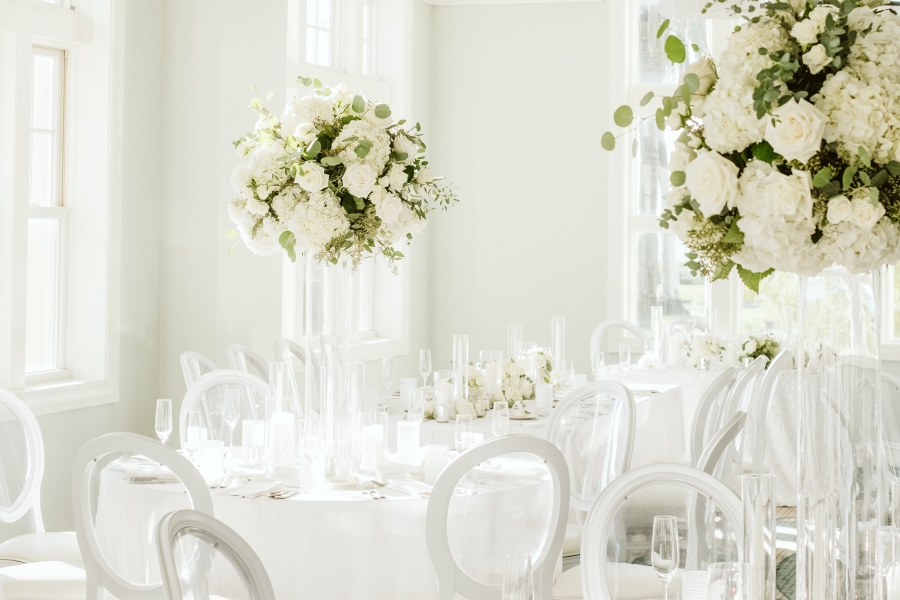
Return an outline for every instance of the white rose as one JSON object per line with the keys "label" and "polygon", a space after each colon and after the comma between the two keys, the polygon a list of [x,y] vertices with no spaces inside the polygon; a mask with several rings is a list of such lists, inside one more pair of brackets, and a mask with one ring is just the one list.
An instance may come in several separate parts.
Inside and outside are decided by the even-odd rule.
{"label": "white rose", "polygon": [[768,120],[764,139],[770,143],[775,151],[780,154],[788,160],[797,160],[805,164],[809,159],[819,151],[825,130],[826,122],[825,115],[816,107],[803,99],[798,102],[792,99],[784,105],[777,108],[773,111],[775,125],[772,119]]}
{"label": "white rose", "polygon": [[818,23],[811,19],[806,19],[794,24],[791,30],[791,35],[801,44],[807,45],[816,43],[820,32],[820,28]]}
{"label": "white rose", "polygon": [[418,152],[418,145],[403,134],[399,134],[394,138],[393,145],[393,150],[398,154],[407,154],[406,158],[400,162],[404,164],[410,164],[414,161],[415,157]]}
{"label": "white rose", "polygon": [[434,181],[434,177],[430,168],[426,166],[420,169],[416,176],[416,182],[419,184],[426,184],[430,183]]}
{"label": "white rose", "polygon": [[878,221],[884,214],[884,208],[879,202],[877,207],[872,205],[871,201],[867,198],[858,197],[852,200],[852,211],[853,209],[852,221],[861,228],[867,231],[871,230]]}
{"label": "white rose", "polygon": [[295,182],[304,190],[311,193],[319,191],[328,186],[328,177],[323,168],[318,164],[314,162],[307,162],[300,165],[303,171],[303,175],[299,174],[295,177]]}
{"label": "white rose", "polygon": [[849,220],[851,218],[853,211],[850,200],[845,195],[841,195],[828,200],[827,208],[827,219],[829,223],[836,224]]}
{"label": "white rose", "polygon": [[836,17],[838,13],[838,9],[836,6],[827,4],[819,4],[809,15],[809,19],[815,22],[819,28],[819,32],[824,32],[828,15],[830,14]]}
{"label": "white rose", "polygon": [[802,61],[809,67],[811,74],[818,74],[826,65],[830,63],[833,59],[827,55],[825,47],[821,44],[816,44],[807,52],[802,57]]}
{"label": "white rose", "polygon": [[403,209],[403,204],[399,197],[388,192],[375,206],[377,216],[384,222],[391,225],[397,221]]}
{"label": "white rose", "polygon": [[686,184],[693,198],[697,201],[704,216],[709,217],[719,214],[725,206],[733,207],[737,194],[738,169],[734,164],[713,150],[702,153],[685,168]]}
{"label": "white rose", "polygon": [[315,128],[313,124],[304,122],[297,126],[293,134],[294,137],[300,145],[307,147],[317,137]]}
{"label": "white rose", "polygon": [[774,170],[764,178],[764,195],[768,215],[773,216],[777,215],[792,216],[799,214],[811,219],[812,207],[813,203],[807,175],[804,171],[795,171],[794,175],[788,176],[781,174],[778,170]]}
{"label": "white rose", "polygon": [[332,88],[331,89],[331,97],[335,104],[340,104],[344,107],[349,106],[356,94],[356,93],[342,84],[339,84]]}
{"label": "white rose", "polygon": [[715,63],[709,57],[704,57],[689,66],[685,73],[692,73],[698,76],[700,82],[700,86],[696,93],[706,95],[718,79]]}
{"label": "white rose", "polygon": [[398,193],[407,182],[408,178],[403,166],[396,163],[392,165],[390,170],[386,176],[381,178],[379,182],[382,186],[388,187]]}
{"label": "white rose", "polygon": [[246,164],[239,164],[232,173],[231,178],[231,185],[235,191],[239,192],[250,185],[251,181],[251,176]]}
{"label": "white rose", "polygon": [[385,128],[389,127],[393,121],[393,117],[389,116],[385,118],[380,118],[375,115],[374,106],[367,109],[362,116],[363,120],[373,125]]}
{"label": "white rose", "polygon": [[757,345],[755,341],[751,337],[744,345],[743,349],[745,354],[751,354],[757,350]]}
{"label": "white rose", "polygon": [[353,163],[347,167],[342,179],[343,184],[351,194],[359,198],[366,198],[373,188],[376,182],[377,174],[369,165],[361,163]]}

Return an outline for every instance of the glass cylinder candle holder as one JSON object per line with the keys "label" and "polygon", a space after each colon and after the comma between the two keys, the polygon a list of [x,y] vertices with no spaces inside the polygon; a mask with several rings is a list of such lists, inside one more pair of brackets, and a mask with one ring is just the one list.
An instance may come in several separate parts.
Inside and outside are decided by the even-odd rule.
{"label": "glass cylinder candle holder", "polygon": [[416,461],[418,454],[420,439],[420,423],[415,421],[401,421],[397,423],[397,453],[399,461],[410,463]]}
{"label": "glass cylinder candle holder", "polygon": [[458,402],[461,401],[468,401],[468,335],[462,334],[453,335],[453,349],[454,400]]}
{"label": "glass cylinder candle holder", "polygon": [[663,306],[651,306],[650,311],[651,331],[653,348],[651,349],[657,357],[664,358],[662,354],[663,350],[661,346],[662,332],[662,326]]}
{"label": "glass cylinder candle holder", "polygon": [[560,365],[565,359],[565,317],[559,316],[551,317],[551,352],[553,359],[555,365]]}
{"label": "glass cylinder candle holder", "polygon": [[399,398],[401,407],[408,412],[413,394],[417,386],[417,378],[400,378],[400,394]]}
{"label": "glass cylinder candle holder", "polygon": [[522,334],[523,330],[522,325],[508,325],[508,348],[507,353],[510,359],[517,360],[522,350]]}
{"label": "glass cylinder candle holder", "polygon": [[900,529],[893,527],[881,527],[877,529],[876,540],[876,582],[875,599],[880,600],[894,600],[900,597]]}
{"label": "glass cylinder candle holder", "polygon": [[763,567],[764,589],[760,600],[775,600],[775,584],[776,564],[775,547],[776,519],[775,478],[772,474],[754,474],[742,475],[742,498],[744,517],[743,557],[745,562]]}
{"label": "glass cylinder candle holder", "polygon": [[372,475],[376,473],[379,467],[386,464],[387,442],[387,431],[388,421],[386,412],[364,412],[360,414],[360,471],[366,474]]}

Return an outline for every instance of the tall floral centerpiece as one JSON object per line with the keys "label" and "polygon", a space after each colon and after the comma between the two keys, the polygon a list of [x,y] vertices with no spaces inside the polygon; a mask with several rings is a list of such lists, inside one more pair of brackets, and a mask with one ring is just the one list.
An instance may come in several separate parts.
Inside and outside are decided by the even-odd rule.
{"label": "tall floral centerpiece", "polygon": [[394,120],[391,109],[341,85],[326,87],[319,80],[301,77],[297,80],[309,93],[295,95],[278,118],[258,97],[249,105],[259,116],[253,131],[233,142],[241,161],[231,175],[234,196],[229,200],[229,216],[238,229],[225,235],[240,238],[249,250],[260,255],[283,253],[293,262],[301,252],[306,256],[305,342],[306,346],[306,422],[312,437],[321,433],[325,442],[326,476],[349,451],[349,424],[344,422],[349,403],[345,368],[349,360],[351,271],[367,256],[381,255],[396,272],[395,262],[404,257],[399,248],[424,227],[430,210],[447,208],[457,201],[453,191],[434,176],[425,157],[420,125]]}
{"label": "tall floral centerpiece", "polygon": [[[673,96],[645,95],[641,105],[657,102],[655,125],[680,132],[669,162],[671,188],[660,223],[687,245],[689,270],[716,281],[736,272],[747,287],[758,292],[760,281],[775,270],[800,274],[798,354],[818,358],[821,347],[831,347],[827,359],[803,361],[798,392],[801,399],[798,518],[797,598],[804,600],[872,597],[875,574],[875,527],[885,520],[885,492],[880,467],[879,312],[881,268],[900,257],[900,16],[879,0],[779,0],[765,3],[744,0],[730,8],[740,22],[719,59],[706,56],[688,66]],[[658,31],[668,57],[677,64],[686,61],[686,44],[665,20]],[[615,124],[627,128],[636,124],[633,109],[624,105],[615,111]],[[608,131],[600,141],[610,151],[616,146],[617,136]]]}

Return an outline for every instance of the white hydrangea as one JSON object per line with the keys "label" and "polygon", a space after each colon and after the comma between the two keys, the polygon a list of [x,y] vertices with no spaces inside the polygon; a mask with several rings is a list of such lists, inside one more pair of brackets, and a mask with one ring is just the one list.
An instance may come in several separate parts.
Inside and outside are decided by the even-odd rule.
{"label": "white hydrangea", "polygon": [[889,81],[896,84],[900,83],[900,16],[891,11],[875,11],[867,7],[858,7],[852,11],[848,17],[848,27],[860,32],[872,28],[866,35],[858,35],[847,59],[848,69],[866,83]]}
{"label": "white hydrangea", "polygon": [[900,229],[886,217],[882,217],[870,231],[862,228],[850,220],[845,220],[837,224],[825,225],[824,234],[818,245],[822,247],[825,259],[829,262],[840,264],[855,274],[878,268],[886,264],[893,264],[900,260]]}
{"label": "white hydrangea", "polygon": [[426,223],[424,219],[420,219],[416,213],[406,204],[401,202],[401,208],[395,221],[391,223],[382,223],[382,229],[383,235],[392,245],[396,245],[405,240],[407,234],[414,234],[420,231],[424,228]]}
{"label": "white hydrangea", "polygon": [[520,363],[510,360],[504,362],[504,370],[502,384],[502,391],[510,407],[516,402],[533,397],[533,383],[527,378],[524,367]]}
{"label": "white hydrangea", "polygon": [[[334,141],[334,147],[347,146],[339,153],[345,164],[362,163],[371,166],[380,177],[389,159],[391,151],[391,138],[384,128],[370,123],[364,120],[355,120],[346,125]],[[360,139],[370,141],[373,145],[364,159],[360,159],[355,150]],[[349,142],[344,141],[351,137],[356,137],[358,140]]]}
{"label": "white hydrangea", "polygon": [[247,247],[254,253],[263,256],[272,254],[280,251],[281,247],[278,240],[285,227],[276,219],[270,216],[266,216],[262,220],[260,224],[256,229],[255,235],[251,235],[251,232],[241,231],[242,238]]}
{"label": "white hydrangea", "polygon": [[276,192],[288,181],[289,177],[283,163],[278,162],[277,159],[286,155],[285,147],[279,142],[273,142],[267,145],[258,145],[249,154],[246,167],[250,177],[257,184],[256,192],[259,199],[267,199],[271,194]]}
{"label": "white hydrangea", "polygon": [[301,123],[317,124],[319,122],[331,122],[334,118],[334,100],[331,96],[309,95],[301,95],[297,94],[287,105],[281,119],[282,136],[293,135]]}
{"label": "white hydrangea", "polygon": [[293,185],[286,188],[273,198],[271,208],[280,221],[285,223],[289,221],[293,214],[294,209],[298,203],[306,201],[308,197],[298,185]]}
{"label": "white hydrangea", "polygon": [[298,246],[303,250],[321,251],[330,240],[347,232],[350,224],[337,198],[331,190],[324,190],[310,195],[306,202],[300,202],[295,206],[287,223],[287,227],[296,237]]}

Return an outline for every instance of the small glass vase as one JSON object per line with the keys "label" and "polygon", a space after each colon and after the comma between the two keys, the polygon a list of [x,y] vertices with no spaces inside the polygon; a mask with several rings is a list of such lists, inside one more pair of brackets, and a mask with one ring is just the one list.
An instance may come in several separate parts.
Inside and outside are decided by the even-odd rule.
{"label": "small glass vase", "polygon": [[711,365],[711,359],[705,358],[700,358],[698,362],[698,367],[696,367],[700,370],[709,370]]}

